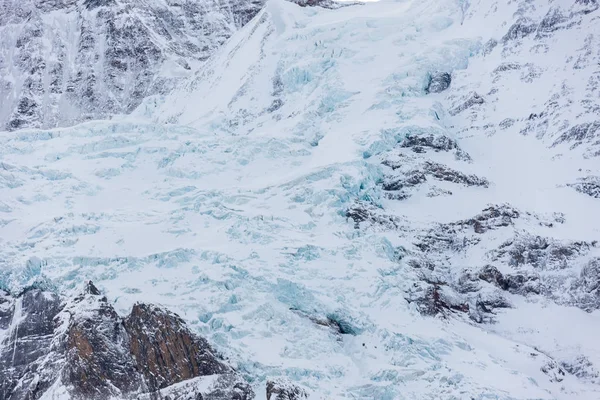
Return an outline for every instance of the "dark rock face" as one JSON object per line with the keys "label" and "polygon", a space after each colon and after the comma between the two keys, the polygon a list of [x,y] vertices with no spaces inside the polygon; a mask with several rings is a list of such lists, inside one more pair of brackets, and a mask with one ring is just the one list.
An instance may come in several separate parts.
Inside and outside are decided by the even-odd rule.
{"label": "dark rock face", "polygon": [[[594,241],[562,241],[542,236],[529,234],[517,227],[530,223],[548,228],[565,222],[563,214],[540,215],[521,211],[508,204],[490,205],[472,218],[441,224],[428,224],[425,229],[416,230],[404,219],[387,214],[382,210],[360,201],[348,210],[347,215],[355,221],[355,226],[360,229],[391,230],[412,240],[412,248],[405,249],[398,261],[408,274],[415,274],[415,284],[407,293],[406,301],[415,305],[418,312],[427,316],[449,316],[457,312],[467,314],[474,321],[480,323],[494,322],[494,315],[501,309],[512,307],[508,294],[530,297],[543,296],[559,304],[574,306],[590,312],[600,308],[600,263],[597,258],[588,259],[589,255],[597,253],[598,243]],[[448,255],[451,254],[459,259],[483,248],[486,261],[483,268],[466,266],[462,273],[456,274],[457,267]],[[508,234],[511,239],[505,241],[497,247],[488,247],[490,238]],[[573,266],[581,266],[581,272],[573,273]],[[503,231],[496,234],[489,236],[492,231]]]}
{"label": "dark rock face", "polygon": [[0,330],[6,330],[9,326],[11,322],[12,318],[13,310],[13,305],[8,293],[0,291]]}
{"label": "dark rock face", "polygon": [[596,258],[589,261],[586,266],[582,269],[581,273],[581,277],[583,285],[585,290],[590,293],[595,292],[600,295],[600,258]]}
{"label": "dark rock face", "polygon": [[55,319],[62,308],[61,300],[58,296],[36,289],[26,291],[18,299],[5,298],[3,310],[3,325],[0,329],[5,329],[7,334],[5,340],[0,346],[0,393],[4,394],[4,399],[11,400],[38,398],[53,382],[53,377],[49,369],[60,367],[60,360],[54,357],[47,357],[50,353],[54,331],[57,326]]}
{"label": "dark rock face", "polygon": [[495,258],[507,257],[508,264],[513,267],[518,267],[524,265],[530,265],[539,270],[558,270],[568,268],[568,262],[586,253],[598,244],[594,242],[568,242],[564,243],[540,236],[527,235],[517,236],[514,240],[503,243],[500,247]]}
{"label": "dark rock face", "polygon": [[100,399],[138,391],[142,389],[143,381],[137,371],[137,366],[125,344],[128,342],[129,336],[116,312],[108,303],[105,298],[101,298],[95,286],[88,286],[88,293],[75,299],[72,309],[85,308],[86,312],[84,318],[78,318],[76,311],[70,321],[66,338],[67,351],[65,368],[62,374],[62,381],[73,383],[75,396],[92,399]]}
{"label": "dark rock face", "polygon": [[470,156],[459,147],[456,141],[443,134],[429,134],[425,135],[407,134],[403,141],[400,142],[400,148],[410,148],[415,153],[426,153],[428,149],[437,152],[443,151],[448,152],[453,151],[457,160],[467,161],[471,160]]}
{"label": "dark rock face", "polygon": [[185,327],[184,322],[176,315],[152,305],[136,304],[131,313],[124,321],[124,326],[129,335],[130,350],[136,362],[137,370],[141,372],[149,389],[153,391],[164,388],[180,381],[189,379],[198,376],[221,374],[233,371],[217,358],[207,341],[190,333]]}
{"label": "dark rock face", "polygon": [[581,193],[585,194],[594,198],[600,199],[600,177],[596,176],[587,176],[589,177],[580,178],[577,183],[572,183],[567,186],[573,187],[577,191]]}
{"label": "dark rock face", "polygon": [[474,232],[481,234],[489,230],[496,229],[500,227],[506,227],[512,225],[514,220],[520,217],[519,211],[508,205],[504,204],[505,205],[494,205],[485,209],[475,217],[468,220],[457,222],[456,224],[473,226]]}
{"label": "dark rock face", "polygon": [[475,186],[488,187],[489,183],[487,179],[479,177],[475,175],[467,175],[461,172],[452,169],[442,164],[431,162],[429,161],[424,164],[424,172],[436,179],[465,185],[466,186]]}
{"label": "dark rock face", "polygon": [[502,291],[484,283],[485,281],[475,274],[471,273],[465,273],[455,282],[447,280],[440,275],[435,278],[435,268],[430,271],[422,271],[420,276],[421,281],[414,284],[408,294],[407,301],[416,305],[416,309],[421,315],[447,318],[454,314],[458,315],[462,314],[466,315],[472,320],[478,323],[489,323],[494,322],[494,316],[498,310],[512,307],[511,303],[506,299]]}
{"label": "dark rock face", "polygon": [[84,0],[83,5],[88,9],[93,9],[98,7],[105,6],[113,5],[115,4],[115,0]]}
{"label": "dark rock face", "polygon": [[589,312],[600,309],[600,258],[593,258],[582,269],[579,281],[573,284],[572,289],[581,294],[576,297],[576,305]]}
{"label": "dark rock face", "polygon": [[600,379],[600,373],[596,369],[591,361],[587,357],[583,355],[579,355],[572,360],[566,361],[561,362],[562,368],[569,373],[581,379],[591,380],[592,382],[597,383]]}
{"label": "dark rock face", "polygon": [[331,9],[336,9],[341,7],[345,5],[331,0],[289,0],[292,2],[302,7],[317,7],[315,6]]}
{"label": "dark rock face", "polygon": [[266,391],[267,400],[299,400],[308,398],[308,393],[303,389],[285,380],[281,379],[274,380],[267,380]]}
{"label": "dark rock face", "polygon": [[444,135],[436,135],[432,134],[426,135],[421,135],[407,134],[405,138],[400,145],[404,148],[412,148],[414,152],[419,153],[423,152],[421,148],[430,148],[436,151],[449,151],[459,149],[456,141]]}
{"label": "dark rock face", "polygon": [[590,142],[594,140],[600,133],[600,121],[596,121],[594,122],[584,123],[573,126],[559,136],[555,141],[552,146],[556,146],[562,143],[572,143],[570,148],[574,148],[584,143]]}
{"label": "dark rock face", "polygon": [[453,108],[448,111],[451,115],[456,115],[464,111],[477,105],[482,105],[485,101],[481,96],[475,92],[471,92],[466,96]]}
{"label": "dark rock face", "polygon": [[382,189],[387,192],[386,195],[390,199],[403,200],[411,196],[407,189],[421,185],[428,181],[428,177],[435,180],[449,182],[466,186],[476,186],[485,188],[489,186],[489,181],[485,178],[477,176],[472,174],[468,175],[442,164],[430,161],[426,161],[415,169],[408,170],[402,169],[403,165],[399,163],[390,162],[386,160],[382,164],[392,169],[393,172],[386,175],[381,185]]}
{"label": "dark rock face", "polygon": [[529,35],[535,32],[537,28],[537,24],[530,18],[525,17],[521,17],[510,27],[508,31],[502,39],[505,42],[513,40],[518,40],[524,38]]}
{"label": "dark rock face", "polygon": [[[488,231],[509,226],[513,224],[513,220],[519,218],[520,215],[518,211],[508,205],[493,205],[483,210],[484,211],[472,218],[444,224],[439,224],[432,228],[427,232],[417,237],[418,241],[415,244],[420,250],[426,253],[431,252],[442,252],[446,250],[461,251],[470,246],[479,243],[480,239],[478,236]],[[478,235],[472,235],[473,232]]]}
{"label": "dark rock face", "polygon": [[445,317],[454,312],[469,312],[469,304],[460,301],[457,297],[452,295],[452,290],[448,287],[446,282],[438,281],[432,281],[425,278],[422,282],[416,283],[413,289],[408,294],[406,298],[408,303],[415,304],[418,311],[421,315],[430,316],[440,316]]}
{"label": "dark rock face", "polygon": [[551,8],[539,24],[537,30],[536,38],[547,36],[553,32],[557,30],[567,28],[563,25],[570,20],[569,16],[564,14],[561,9],[555,8]]}
{"label": "dark rock face", "polygon": [[[206,340],[191,333],[179,316],[155,306],[138,303],[127,318],[121,318],[93,284],[89,283],[79,296],[65,301],[58,296],[38,289],[29,290],[19,297],[3,296],[0,305],[0,329],[6,330],[5,340],[0,345],[0,390],[6,400],[38,399],[54,384],[65,386],[73,399],[97,399],[133,397],[143,399],[167,398],[185,400],[209,399],[218,400],[249,400],[255,397],[252,389],[228,366],[216,354]],[[171,390],[170,386],[180,382],[185,384]],[[213,380],[207,385],[202,379],[208,376]]]}
{"label": "dark rock face", "polygon": [[510,274],[504,275],[495,267],[491,265],[486,265],[478,274],[479,279],[495,285],[503,290],[516,294],[520,294],[524,295],[528,293],[533,293],[540,294],[539,283],[539,277],[534,275],[516,274]]}
{"label": "dark rock face", "polygon": [[551,382],[562,382],[566,374],[562,367],[554,360],[548,360],[541,368],[542,372],[549,376]]}
{"label": "dark rock face", "polygon": [[446,72],[438,72],[431,75],[427,86],[425,89],[425,93],[439,93],[445,90],[450,86],[451,82],[451,75]]}
{"label": "dark rock face", "polygon": [[385,226],[389,229],[397,229],[401,223],[398,218],[380,213],[374,206],[361,202],[357,202],[348,208],[345,215],[349,219],[353,221],[357,230],[362,222],[375,225]]}

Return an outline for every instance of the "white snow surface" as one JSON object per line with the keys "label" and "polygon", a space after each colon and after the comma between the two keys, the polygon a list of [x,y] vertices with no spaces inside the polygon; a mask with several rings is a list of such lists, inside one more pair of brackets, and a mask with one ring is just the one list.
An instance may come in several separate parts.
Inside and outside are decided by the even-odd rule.
{"label": "white snow surface", "polygon": [[[567,70],[562,63],[600,24],[592,12],[575,28],[555,36],[556,45],[536,59],[518,49],[510,53],[520,64],[538,63],[539,72],[528,88],[517,76],[494,80],[494,70],[503,60],[500,47],[489,53],[483,50],[489,38],[501,40],[523,4],[537,3],[533,14],[543,16],[551,6],[572,7],[567,1],[494,3],[458,0],[411,0],[375,2],[333,10],[305,8],[280,0],[269,0],[265,9],[235,35],[190,79],[171,95],[147,98],[132,116],[89,122],[69,128],[0,132],[0,285],[12,291],[35,283],[68,293],[90,278],[126,314],[137,300],[161,304],[176,312],[229,359],[256,387],[257,399],[264,399],[264,381],[273,377],[285,377],[307,389],[317,399],[600,399],[599,376],[559,375],[557,364],[584,356],[600,370],[600,311],[586,312],[555,296],[506,294],[513,307],[500,310],[491,324],[478,324],[458,312],[446,318],[421,316],[405,296],[418,279],[415,269],[397,258],[397,248],[413,249],[416,238],[435,224],[471,219],[489,204],[508,204],[529,215],[512,228],[487,232],[481,242],[464,253],[447,252],[438,257],[451,275],[486,265],[490,250],[516,234],[539,235],[561,241],[592,241],[600,239],[600,201],[566,186],[584,175],[600,173],[592,145],[571,149],[566,145],[551,146],[560,132],[525,136],[519,128],[553,90],[565,79],[575,87],[598,66],[591,62],[583,69]],[[436,183],[437,190],[451,191],[452,195],[428,196],[431,185],[416,188],[406,201],[385,198],[380,184],[385,174],[381,161],[398,153],[396,138],[408,131],[442,133],[456,140],[472,161],[459,161],[448,153],[411,154],[407,162],[416,165],[427,158],[488,179],[489,187],[467,187],[448,182]],[[356,201],[370,203],[401,221],[401,230],[356,225],[344,214]],[[439,94],[424,94],[430,72],[452,72],[452,88]],[[474,90],[485,97],[486,103],[461,113],[450,113],[458,99]],[[584,263],[600,253],[594,246],[565,270],[547,272],[576,279]],[[342,322],[351,333],[340,335],[331,328],[312,321],[329,317]],[[485,128],[510,117],[517,121],[505,130]],[[586,113],[567,101],[568,113],[575,118]],[[541,224],[561,212],[564,224]],[[498,102],[486,95],[496,85]]]}

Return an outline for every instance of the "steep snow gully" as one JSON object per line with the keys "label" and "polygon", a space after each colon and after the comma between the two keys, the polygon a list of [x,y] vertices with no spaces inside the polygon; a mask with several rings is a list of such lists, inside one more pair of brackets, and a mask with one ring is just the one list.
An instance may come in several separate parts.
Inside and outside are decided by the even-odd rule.
{"label": "steep snow gully", "polygon": [[600,4],[595,0],[385,0],[330,9],[269,0],[261,11],[173,90],[145,98],[131,114],[55,129],[24,129],[0,133],[0,288],[14,294],[32,286],[66,294],[77,292],[82,281],[92,279],[121,315],[128,315],[135,302],[157,303],[175,312],[222,354],[263,400],[266,380],[286,377],[316,399],[600,399],[600,49]]}

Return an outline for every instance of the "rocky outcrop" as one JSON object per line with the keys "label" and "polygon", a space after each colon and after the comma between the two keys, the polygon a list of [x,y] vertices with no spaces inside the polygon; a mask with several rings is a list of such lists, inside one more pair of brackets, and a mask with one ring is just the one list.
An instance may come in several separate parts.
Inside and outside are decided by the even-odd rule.
{"label": "rocky outcrop", "polygon": [[576,191],[594,198],[600,199],[600,177],[596,176],[588,176],[580,179],[576,182],[568,185],[576,190]]}
{"label": "rocky outcrop", "polygon": [[409,164],[402,161],[397,162],[384,159],[383,164],[393,170],[386,175],[381,185],[382,189],[386,192],[386,197],[397,200],[403,200],[411,196],[410,189],[424,184],[431,178],[434,180],[467,186],[474,186],[486,188],[491,184],[486,178],[471,174],[466,174],[462,172],[451,168],[443,164],[431,161],[427,161],[410,169],[406,168]]}
{"label": "rocky outcrop", "polygon": [[448,111],[450,115],[456,115],[460,113],[477,105],[480,105],[485,103],[484,99],[480,95],[475,92],[471,92],[463,97],[453,108]]}
{"label": "rocky outcrop", "polygon": [[447,283],[442,281],[434,281],[424,278],[421,282],[415,283],[407,295],[405,299],[409,304],[415,304],[417,310],[421,315],[430,316],[440,316],[445,317],[452,312],[468,312],[470,308],[468,304],[461,301],[458,297],[453,295],[452,290],[447,287]]}
{"label": "rocky outcrop", "polygon": [[579,257],[588,253],[589,250],[597,246],[597,241],[587,242],[583,241],[567,242],[563,242],[549,238],[535,235],[518,235],[513,239],[507,241],[501,245],[497,251],[493,253],[492,258],[496,260],[501,259],[505,260],[509,265],[515,268],[525,265],[529,265],[538,270],[559,270],[568,268],[570,262]]}
{"label": "rocky outcrop", "polygon": [[451,82],[451,75],[446,72],[439,72],[432,74],[429,78],[427,86],[425,90],[426,94],[433,93],[439,93],[445,90],[450,86]]}
{"label": "rocky outcrop", "polygon": [[403,141],[399,144],[402,148],[411,148],[416,153],[423,153],[425,148],[431,148],[437,152],[442,151],[449,151],[459,149],[458,145],[456,141],[444,135],[436,135],[432,134],[424,135],[407,134]]}
{"label": "rocky outcrop", "polygon": [[308,399],[308,393],[303,389],[293,384],[286,380],[282,379],[276,379],[272,380],[268,380],[266,386],[266,392],[267,400],[297,400]]}
{"label": "rocky outcrop", "polygon": [[590,312],[595,310],[600,309],[600,258],[593,258],[587,262],[582,269],[579,279],[575,281],[571,287],[574,290],[580,295],[575,297],[578,301],[575,303],[583,309]]}
{"label": "rocky outcrop", "polygon": [[60,389],[74,399],[138,398],[143,399],[168,398],[181,400],[207,398],[218,400],[248,400],[254,397],[252,389],[215,352],[206,340],[193,334],[178,315],[153,305],[136,304],[128,317],[122,319],[97,288],[90,282],[81,294],[72,299],[64,299],[55,294],[32,288],[19,296],[3,295],[0,305],[0,333],[2,340],[0,347],[0,390],[5,400],[36,399],[48,391],[50,396]]}
{"label": "rocky outcrop", "polygon": [[331,9],[336,9],[344,6],[344,4],[331,0],[288,0],[293,3],[297,4],[302,7],[317,7],[315,6]]}
{"label": "rocky outcrop", "polygon": [[131,313],[124,321],[124,326],[129,335],[129,348],[145,381],[152,391],[164,388],[180,381],[200,376],[229,373],[231,369],[215,356],[214,352],[206,340],[196,336],[186,329],[184,322],[178,316],[156,306],[143,304],[135,304]]}

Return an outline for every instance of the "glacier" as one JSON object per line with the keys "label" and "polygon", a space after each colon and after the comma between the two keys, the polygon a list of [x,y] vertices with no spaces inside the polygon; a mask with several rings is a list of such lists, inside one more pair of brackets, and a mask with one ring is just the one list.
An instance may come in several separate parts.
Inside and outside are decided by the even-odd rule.
{"label": "glacier", "polygon": [[[597,115],[600,108],[598,34],[600,7],[595,0],[490,2],[483,0],[402,0],[347,4],[341,8],[304,7],[281,0],[269,0],[264,8],[172,90],[145,97],[131,114],[64,127],[0,132],[0,288],[14,294],[33,286],[70,294],[84,281],[92,280],[125,316],[136,302],[156,302],[179,314],[195,331],[203,335],[258,389],[270,378],[284,377],[302,386],[315,399],[600,399],[600,347],[595,334],[600,329],[599,204],[592,185],[599,172]],[[447,88],[430,90],[432,79],[444,73],[452,78]]]}

